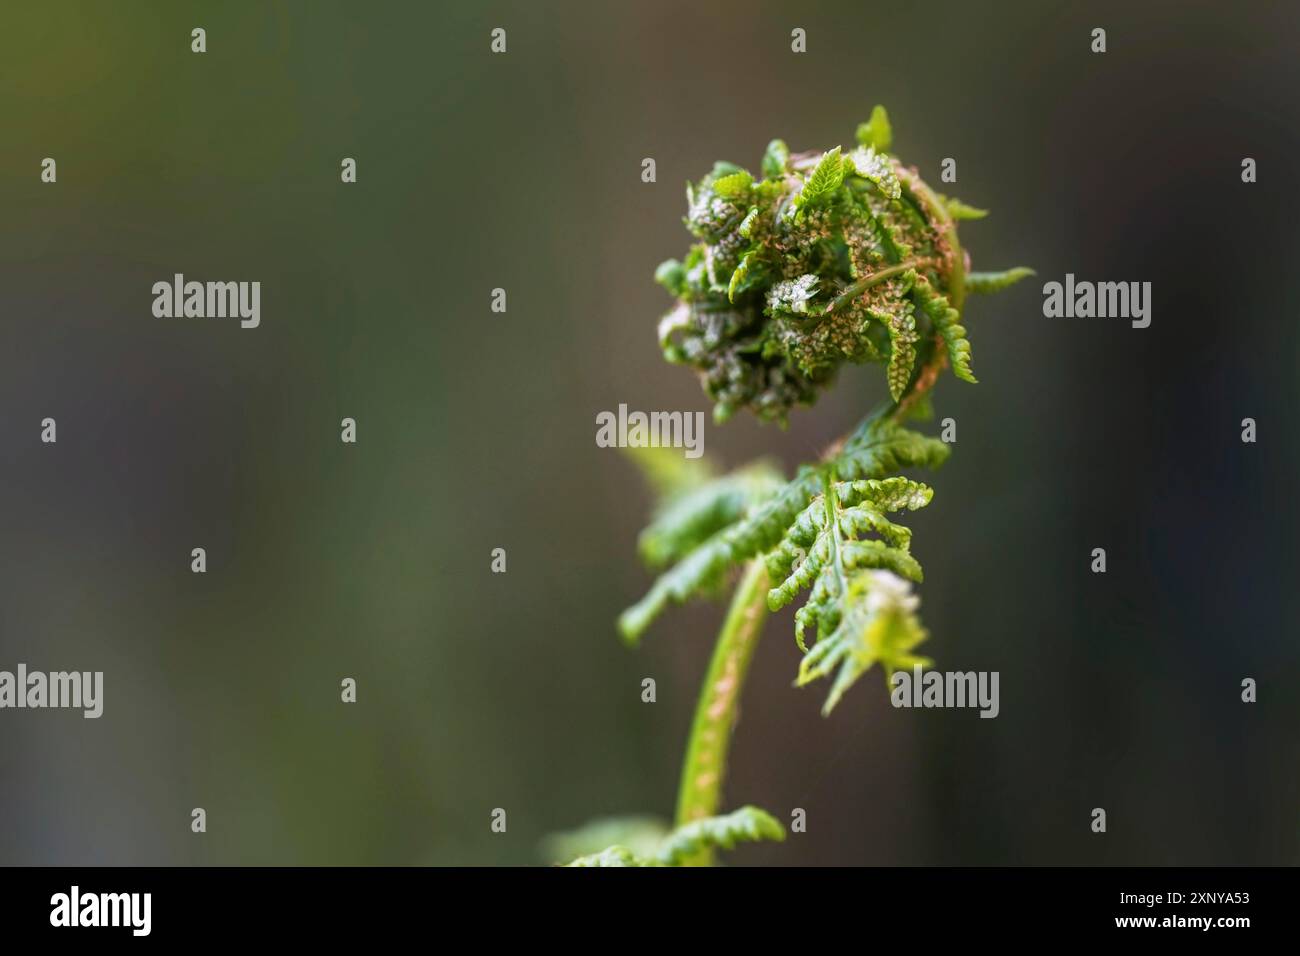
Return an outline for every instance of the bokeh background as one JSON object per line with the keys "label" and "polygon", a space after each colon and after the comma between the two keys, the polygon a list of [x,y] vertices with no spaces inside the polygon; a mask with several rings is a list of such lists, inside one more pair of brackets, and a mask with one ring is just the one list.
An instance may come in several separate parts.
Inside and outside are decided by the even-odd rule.
{"label": "bokeh background", "polygon": [[[958,159],[957,195],[994,213],[961,229],[978,269],[1031,264],[1041,278],[968,306],[978,387],[944,379],[935,406],[958,421],[958,443],[928,509],[914,517],[929,653],[941,668],[1001,671],[1001,714],[892,710],[881,681],[865,679],[828,720],[819,715],[825,687],[796,690],[791,613],[770,620],[743,703],[726,803],[808,811],[807,834],[730,855],[743,864],[1292,864],[1298,860],[1297,431],[1297,21],[1287,4],[860,3],[6,3],[0,30],[0,668],[104,670],[106,714],[0,711],[0,864],[534,864],[542,835],[612,813],[671,813],[685,735],[721,609],[704,604],[670,612],[636,652],[620,646],[613,620],[649,583],[633,552],[650,497],[629,462],[593,441],[599,410],[708,408],[693,376],[660,360],[653,327],[668,301],[650,277],[659,260],[685,252],[683,185],[721,157],[754,166],[774,135],[803,150],[847,142],[876,101],[890,108],[897,152],[936,183],[942,157]],[[784,432],[741,418],[706,432],[708,454],[729,466],[769,452],[793,469],[849,427],[882,396],[883,374],[856,369]],[[192,278],[262,281],[262,326],[152,317],[150,285],[178,271]],[[1064,277],[1153,282],[1154,324],[1042,317],[1041,282]],[[358,420],[358,445],[339,443],[341,417]],[[359,183],[339,183],[342,157],[358,159]],[[342,677],[358,679],[359,703],[339,703]],[[1089,573],[1091,548],[1107,548],[1109,573]],[[58,445],[38,441],[43,417],[58,419]],[[1108,29],[1108,53],[1088,52],[1092,27]],[[487,52],[495,26],[508,29],[508,54]],[[58,185],[39,182],[43,157],[58,159]],[[489,573],[493,547],[508,549],[508,573]],[[1259,183],[1239,181],[1243,156],[1258,160]],[[1240,443],[1244,416],[1258,419],[1259,443]],[[808,30],[808,54],[789,52],[793,27]],[[1259,681],[1259,703],[1239,702],[1245,676]],[[208,574],[188,570],[195,546],[208,549]],[[658,703],[640,702],[642,677],[657,678]],[[1110,814],[1106,836],[1088,829],[1095,806]],[[207,29],[208,53],[189,52],[194,26]],[[208,834],[189,832],[195,806],[208,811]],[[496,286],[508,289],[508,313],[488,311]],[[508,810],[507,834],[489,832],[494,807]],[[658,183],[639,181],[645,156],[657,159]]]}

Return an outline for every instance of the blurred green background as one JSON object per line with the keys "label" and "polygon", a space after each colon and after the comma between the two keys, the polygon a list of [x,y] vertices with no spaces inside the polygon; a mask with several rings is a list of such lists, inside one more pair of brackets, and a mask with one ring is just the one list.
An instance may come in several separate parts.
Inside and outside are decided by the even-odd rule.
{"label": "blurred green background", "polygon": [[[658,261],[685,253],[682,184],[722,158],[754,166],[774,135],[803,150],[846,143],[877,101],[890,108],[897,152],[936,184],[943,157],[958,159],[957,195],[994,213],[961,231],[978,270],[1031,264],[1041,277],[1153,281],[1154,324],[1044,318],[1034,281],[968,307],[978,387],[944,379],[935,408],[958,421],[958,443],[915,527],[929,653],[941,668],[1001,671],[1001,716],[891,709],[882,682],[866,678],[828,720],[818,714],[825,688],[792,689],[798,659],[789,611],[771,620],[743,704],[726,804],[808,811],[807,834],[732,854],[733,862],[810,864],[1289,863],[1297,862],[1296,315],[1297,26],[1288,5],[981,4],[777,3],[8,3],[0,30],[0,262],[0,666],[105,671],[105,714],[0,712],[0,864],[530,864],[542,835],[611,813],[671,813],[685,733],[721,610],[704,604],[670,612],[635,653],[617,642],[613,620],[650,582],[633,550],[650,498],[626,459],[593,443],[597,411],[708,408],[693,376],[660,360],[653,328],[668,301],[650,278]],[[883,374],[855,369],[785,433],[742,417],[706,432],[707,453],[730,466],[769,451],[793,469],[847,429],[883,395]],[[262,281],[262,324],[152,318],[150,285],[178,271],[193,279]],[[1240,157],[1259,160],[1260,183],[1240,183]],[[1259,704],[1238,701],[1243,676],[1260,681]],[[189,573],[190,548],[207,548],[208,574]],[[508,54],[489,54],[489,30],[508,30]],[[342,677],[358,679],[358,704],[338,702]],[[1245,415],[1260,421],[1258,445],[1238,440]],[[38,442],[43,417],[58,419],[58,445]],[[1088,52],[1092,27],[1108,28],[1108,53]],[[341,158],[357,158],[359,183],[339,183]],[[1087,572],[1096,546],[1108,548],[1109,574]],[[358,444],[338,442],[342,417],[358,420]],[[1109,811],[1108,835],[1088,831],[1094,806]],[[39,182],[44,156],[58,160],[58,185]],[[492,548],[508,549],[508,573],[489,573]],[[190,808],[207,809],[208,833],[190,833]],[[791,28],[807,29],[808,54],[790,53]],[[508,313],[488,311],[493,287],[508,290]],[[640,703],[644,676],[657,678],[658,703]],[[658,183],[640,182],[641,158],[656,158]],[[508,810],[507,834],[489,832],[494,807]],[[189,52],[195,26],[207,29],[207,54]]]}

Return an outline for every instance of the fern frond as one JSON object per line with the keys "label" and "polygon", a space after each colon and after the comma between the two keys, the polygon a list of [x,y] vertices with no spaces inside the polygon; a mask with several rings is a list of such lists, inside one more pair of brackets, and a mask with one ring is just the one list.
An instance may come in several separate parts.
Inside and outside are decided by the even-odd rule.
{"label": "fern frond", "polygon": [[[791,408],[811,404],[844,364],[884,363],[890,396],[897,403],[920,381],[928,389],[935,377],[920,375],[933,335],[941,335],[954,375],[971,383],[970,346],[960,312],[965,291],[992,292],[1028,274],[1025,270],[968,274],[954,265],[967,261],[957,237],[956,221],[982,217],[985,212],[932,191],[914,171],[888,152],[892,133],[887,115],[878,107],[858,130],[858,145],[845,154],[840,147],[792,155],[784,142],[773,139],[763,157],[761,182],[735,164],[721,163],[689,189],[686,224],[697,240],[683,263],[667,262],[655,276],[678,300],[661,325],[661,343],[667,360],[697,369],[719,423],[746,407],[764,421],[786,422]],[[929,306],[913,313],[921,286]]]}
{"label": "fern frond", "polygon": [[896,200],[901,197],[901,185],[887,156],[868,146],[856,149],[848,156],[847,163],[852,173],[872,183],[887,199]]}
{"label": "fern frond", "polygon": [[750,250],[743,255],[728,284],[727,295],[728,301],[734,303],[738,296],[762,281],[761,264],[758,259],[757,252]]}
{"label": "fern frond", "polygon": [[883,363],[891,402],[815,463],[805,464],[786,482],[771,470],[718,477],[672,470],[656,479],[668,494],[640,539],[641,554],[652,566],[674,562],[618,620],[625,641],[635,643],[666,606],[712,591],[743,564],[745,568],[717,642],[692,723],[676,813],[680,825],[652,853],[615,838],[605,850],[574,859],[573,866],[708,865],[714,847],[729,847],[739,840],[784,839],[778,821],[751,806],[716,818],[740,693],[767,610],[779,611],[807,592],[794,616],[796,641],[803,654],[795,684],[833,678],[822,712],[827,715],[862,675],[879,663],[887,683],[895,671],[930,665],[915,649],[926,639],[912,587],[924,574],[911,550],[912,531],[894,518],[930,503],[932,489],[901,472],[944,463],[949,446],[901,424],[933,415],[929,392],[945,367],[972,383],[971,348],[961,314],[966,292],[994,292],[1034,273],[1028,269],[968,274],[970,258],[957,237],[957,222],[985,217],[986,211],[937,193],[890,152],[893,129],[880,106],[856,130],[857,148],[793,153],[781,139],[771,140],[761,162],[761,182],[735,164],[717,163],[709,174],[687,188],[686,226],[695,238],[683,262],[664,262],[654,276],[677,300],[658,325],[664,358],[697,371],[719,423],[746,407],[762,421],[786,424],[791,408],[812,404],[844,364]]}
{"label": "fern frond", "polygon": [[676,865],[705,849],[732,849],[738,842],[784,841],[786,834],[783,826],[769,814],[753,806],[745,806],[729,814],[693,821],[674,830],[666,839],[656,855],[662,865]]}
{"label": "fern frond", "polygon": [[637,541],[641,557],[650,568],[660,568],[682,557],[702,544],[719,531],[735,523],[784,484],[779,472],[769,463],[760,461],[723,476],[668,496],[657,509],[653,520],[642,532]]}
{"label": "fern frond", "polygon": [[958,199],[947,197],[940,197],[950,217],[955,220],[959,221],[984,219],[988,214],[988,210],[970,206]]}
{"label": "fern frond", "polygon": [[936,469],[946,461],[951,450],[949,445],[937,439],[923,435],[887,418],[873,417],[867,419],[847,442],[832,462],[834,473],[839,478],[847,480],[882,478],[910,468]]}
{"label": "fern frond", "polygon": [[749,172],[742,169],[719,178],[713,184],[714,191],[720,196],[728,200],[742,200],[747,198],[754,181],[753,177]]}
{"label": "fern frond", "polygon": [[744,554],[734,539],[733,527],[717,534],[688,554],[664,574],[660,575],[643,598],[620,615],[618,625],[624,640],[633,645],[669,603],[681,603],[704,592],[714,590],[722,583],[728,570],[744,559],[736,554]]}
{"label": "fern frond", "polygon": [[[791,480],[779,486],[766,488],[764,497],[751,499],[742,516],[699,544],[656,580],[647,595],[623,613],[618,623],[625,640],[634,644],[668,603],[679,603],[716,588],[730,570],[758,554],[765,554],[777,547],[811,502],[821,494],[825,476],[832,474],[845,481],[880,479],[914,467],[935,468],[947,459],[949,445],[907,429],[887,418],[872,416],[865,421],[832,459],[814,466],[806,466]],[[870,545],[865,544],[853,553],[868,566],[911,567],[890,553],[879,557],[870,553]]]}
{"label": "fern frond", "polygon": [[856,139],[861,145],[873,148],[880,152],[888,152],[892,144],[892,130],[888,116],[884,107],[876,104],[868,121],[858,125],[856,132]]}
{"label": "fern frond", "polygon": [[966,337],[966,330],[960,323],[960,312],[951,306],[947,297],[937,291],[924,276],[915,276],[912,294],[917,304],[928,317],[936,331],[942,336],[954,373],[959,379],[972,383],[977,381],[970,367],[971,347]]}
{"label": "fern frond", "polygon": [[826,709],[876,661],[887,671],[920,660],[911,651],[924,638],[908,583],[922,580],[922,568],[911,553],[911,532],[890,516],[925,505],[932,491],[901,473],[914,467],[936,467],[948,457],[948,445],[906,429],[900,422],[930,414],[929,391],[944,367],[973,384],[972,349],[961,311],[966,294],[998,291],[1034,273],[1022,267],[998,273],[965,272],[969,258],[958,240],[956,222],[982,218],[987,212],[936,192],[894,155],[889,117],[879,106],[857,130],[857,147],[791,154],[784,141],[772,140],[763,157],[759,182],[732,164],[720,164],[689,190],[687,223],[696,240],[683,263],[665,263],[656,277],[678,300],[659,325],[665,358],[697,369],[720,422],[744,407],[764,421],[786,422],[791,407],[812,403],[845,363],[882,362],[891,402],[818,463],[804,465],[789,481],[764,485],[761,495],[738,496],[721,485],[688,500],[642,543],[647,558],[676,561],[619,620],[625,639],[635,641],[666,606],[710,591],[742,564],[761,556],[770,581],[768,607],[781,608],[806,591],[806,602],[795,614],[796,641],[805,652],[799,682],[836,673]]}
{"label": "fern frond", "polygon": [[[796,615],[796,642],[806,653],[805,631],[814,624],[819,642],[837,629],[852,598],[848,586],[864,571],[882,569],[918,582],[922,579],[922,569],[910,552],[911,531],[889,520],[885,515],[902,510],[915,510],[928,504],[933,494],[928,486],[903,477],[838,482],[825,477],[821,494],[802,512],[789,529],[779,546],[766,557],[770,579],[782,582],[768,592],[768,606],[773,612],[791,603],[800,592],[812,586],[808,601]],[[862,538],[863,534],[875,534],[876,538]]]}
{"label": "fern frond", "polygon": [[896,300],[889,303],[888,308],[874,307],[868,309],[868,313],[883,325],[887,333],[890,347],[887,371],[887,381],[891,397],[897,403],[910,381],[917,354],[916,345],[920,337],[916,327],[913,302],[902,300]]}
{"label": "fern frond", "polygon": [[566,864],[570,867],[632,867],[679,866],[704,851],[715,849],[731,849],[740,842],[783,841],[786,835],[784,827],[767,812],[752,806],[745,806],[729,814],[701,819],[680,826],[661,839],[653,851],[636,852],[624,845],[616,844],[601,851],[577,857]]}
{"label": "fern frond", "polygon": [[[758,463],[699,487],[689,498],[667,503],[650,528],[650,537],[641,539],[642,555],[678,561],[673,567],[659,576],[642,600],[625,610],[619,618],[619,628],[626,642],[634,644],[668,603],[682,603],[692,597],[718,589],[728,571],[779,540],[785,526],[781,521],[795,493],[791,483],[784,483],[770,466]],[[700,534],[732,514],[734,520],[700,540]]]}
{"label": "fern frond", "polygon": [[1036,275],[1035,270],[1025,267],[1016,267],[1000,272],[974,272],[966,274],[965,287],[967,292],[979,294],[990,294],[1006,288],[1025,278]]}
{"label": "fern frond", "polygon": [[912,593],[908,582],[888,571],[868,571],[850,578],[844,592],[844,609],[833,631],[817,643],[802,660],[796,684],[800,686],[838,671],[823,708],[824,715],[830,713],[848,688],[875,664],[880,663],[887,682],[895,671],[930,666],[931,660],[911,653],[928,636],[915,614],[919,601]]}
{"label": "fern frond", "polygon": [[840,147],[837,146],[825,152],[817,166],[808,177],[793,202],[794,209],[801,211],[828,202],[842,184],[846,173],[846,165],[842,156]]}

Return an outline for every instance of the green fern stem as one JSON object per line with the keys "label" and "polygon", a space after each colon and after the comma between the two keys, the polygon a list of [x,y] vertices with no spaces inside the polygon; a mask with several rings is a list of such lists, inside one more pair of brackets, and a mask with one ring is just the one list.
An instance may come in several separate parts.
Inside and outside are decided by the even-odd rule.
{"label": "green fern stem", "polygon": [[[736,590],[718,638],[699,698],[691,730],[679,788],[676,822],[678,827],[717,814],[732,732],[738,715],[738,705],[750,662],[768,612],[767,603],[768,577],[764,561],[760,558],[750,562]],[[708,866],[713,862],[712,850],[706,848],[686,859],[683,865]]]}

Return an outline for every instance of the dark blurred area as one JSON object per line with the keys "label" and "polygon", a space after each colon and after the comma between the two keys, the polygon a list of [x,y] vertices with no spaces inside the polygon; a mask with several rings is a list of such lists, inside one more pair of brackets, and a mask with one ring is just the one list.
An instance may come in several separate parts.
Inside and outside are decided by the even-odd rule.
{"label": "dark blurred area", "polygon": [[[661,361],[654,326],[668,299],[650,278],[660,260],[686,252],[683,185],[723,158],[754,167],[773,136],[800,150],[846,144],[877,101],[892,115],[895,151],[937,186],[942,158],[958,160],[958,183],[940,187],[993,214],[960,230],[977,270],[1032,265],[1040,276],[967,308],[978,386],[943,378],[934,407],[958,422],[958,442],[914,528],[928,653],[941,669],[1001,672],[1001,715],[893,709],[879,677],[864,678],[829,719],[819,715],[825,687],[792,688],[799,655],[788,610],[770,620],[744,700],[725,803],[807,811],[808,833],[729,855],[736,864],[1295,864],[1298,855],[1297,450],[1295,234],[1298,24],[1289,4],[524,3],[10,4],[1,31],[0,262],[0,666],[105,671],[105,714],[0,710],[0,864],[532,864],[542,835],[614,813],[671,813],[686,731],[722,609],[704,604],[670,611],[635,652],[619,644],[613,621],[650,583],[634,552],[651,496],[626,458],[593,442],[599,410],[708,408],[693,375]],[[730,466],[770,452],[792,470],[850,427],[885,394],[883,373],[856,369],[784,432],[742,417],[705,433],[708,455]],[[190,278],[262,282],[262,323],[153,318],[151,285],[180,271]],[[1153,322],[1043,318],[1041,284],[1065,276],[1153,283]],[[507,29],[508,53],[489,54],[491,28]],[[341,158],[357,158],[358,183],[339,183]],[[190,808],[207,809],[208,833],[190,833]],[[341,418],[357,419],[357,445],[339,442]],[[1108,574],[1089,572],[1092,548],[1107,548]],[[207,548],[208,573],[190,573],[191,548]],[[190,29],[206,28],[208,53],[190,53]],[[339,681],[357,679],[358,703],[340,703]],[[1242,678],[1258,680],[1259,703],[1240,702]],[[1091,28],[1107,29],[1108,52],[1089,52]],[[1090,832],[1091,808],[1107,809],[1108,833]],[[57,419],[58,444],[39,442],[44,417]],[[45,156],[58,160],[58,184],[39,181]],[[489,572],[494,547],[508,550],[508,573]],[[494,287],[508,290],[508,313],[488,310]],[[657,678],[658,703],[640,702],[644,676]],[[807,30],[808,53],[790,53],[792,28]],[[641,158],[656,158],[657,183],[641,183]],[[1245,156],[1257,159],[1259,182],[1240,182]],[[490,832],[495,807],[508,810],[508,833]],[[1239,440],[1246,416],[1258,420],[1258,443]]]}

